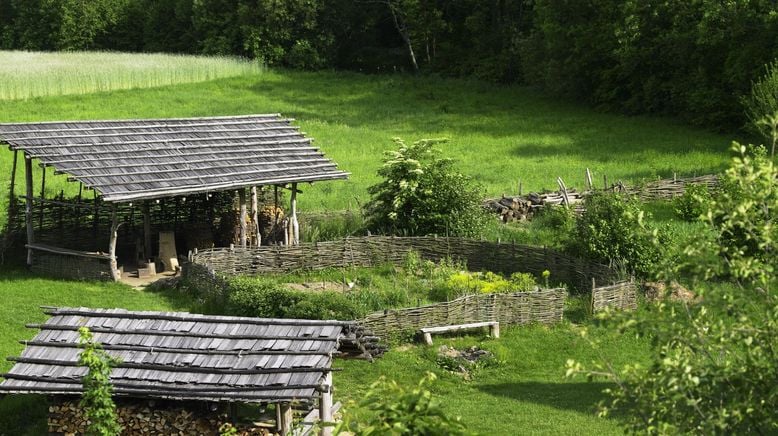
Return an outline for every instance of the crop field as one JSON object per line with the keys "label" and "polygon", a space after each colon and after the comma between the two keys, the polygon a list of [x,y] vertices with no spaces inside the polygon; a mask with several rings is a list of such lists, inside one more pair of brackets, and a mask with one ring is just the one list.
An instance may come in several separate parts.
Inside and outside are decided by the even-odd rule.
{"label": "crop field", "polygon": [[16,51],[0,51],[0,100],[9,100],[58,95],[81,94],[127,89],[155,87],[185,83],[200,82],[219,78],[250,74],[260,74],[263,70],[262,65],[256,62],[226,57],[213,57],[159,54],[132,54],[89,52],[59,52],[55,53]]}

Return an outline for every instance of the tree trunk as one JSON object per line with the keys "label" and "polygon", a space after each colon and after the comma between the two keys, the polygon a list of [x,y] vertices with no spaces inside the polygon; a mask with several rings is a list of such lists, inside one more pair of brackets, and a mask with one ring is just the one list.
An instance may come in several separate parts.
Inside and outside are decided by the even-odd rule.
{"label": "tree trunk", "polygon": [[413,68],[414,73],[418,73],[419,69],[415,54],[413,48],[408,30],[406,25],[402,19],[398,14],[397,5],[390,0],[387,3],[389,9],[392,16],[395,27],[406,45]]}

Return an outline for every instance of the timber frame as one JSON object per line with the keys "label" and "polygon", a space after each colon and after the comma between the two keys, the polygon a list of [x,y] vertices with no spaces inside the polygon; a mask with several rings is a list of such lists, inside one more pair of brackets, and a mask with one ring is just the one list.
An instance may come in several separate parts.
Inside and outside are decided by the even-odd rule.
{"label": "timber frame", "polygon": [[[83,121],[0,124],[0,142],[7,143],[14,154],[11,176],[9,222],[21,217],[15,190],[17,161],[21,150],[24,163],[24,228],[27,266],[52,272],[52,256],[65,257],[69,263],[58,269],[81,278],[122,279],[118,244],[127,253],[132,234],[138,238],[136,259],[153,259],[154,231],[185,221],[211,225],[217,220],[218,206],[237,202],[239,211],[235,241],[241,247],[261,245],[259,204],[263,195],[267,204],[270,192],[261,188],[272,186],[273,228],[278,230],[275,243],[298,244],[300,240],[297,206],[300,183],[344,179],[349,176],[323,155],[291,121],[277,114],[218,117],[130,120]],[[65,200],[64,192],[46,199],[46,167],[52,167],[55,174],[68,174],[68,180],[79,183],[78,197]],[[290,191],[288,214],[281,220],[279,216],[279,188]],[[43,171],[36,178],[33,173],[33,160],[38,160]],[[40,194],[35,197],[35,179],[40,181]],[[87,235],[84,231],[90,219],[93,232]],[[68,224],[72,220],[74,232],[69,235]],[[91,201],[84,193],[93,192]]]}

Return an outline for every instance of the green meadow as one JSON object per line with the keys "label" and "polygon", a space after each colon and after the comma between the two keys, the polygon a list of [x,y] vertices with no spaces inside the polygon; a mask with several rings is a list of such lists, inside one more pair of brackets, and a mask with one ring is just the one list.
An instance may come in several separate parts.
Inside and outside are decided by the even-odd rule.
{"label": "green meadow", "polygon": [[[718,172],[727,164],[730,137],[692,128],[668,119],[614,115],[550,98],[529,88],[501,86],[478,81],[392,75],[368,75],[339,72],[312,73],[258,69],[257,65],[237,64],[230,73],[195,77],[173,71],[149,72],[143,81],[117,70],[98,73],[117,81],[94,86],[76,77],[66,88],[69,76],[30,58],[27,70],[19,62],[9,67],[2,57],[23,55],[0,51],[0,122],[175,117],[275,113],[291,117],[339,167],[351,173],[349,181],[322,183],[304,187],[299,206],[303,212],[355,210],[368,200],[367,187],[378,181],[376,174],[384,152],[394,147],[392,137],[412,141],[424,138],[448,138],[443,154],[456,160],[459,169],[481,183],[485,197],[517,192],[520,183],[524,191],[554,189],[558,175],[570,186],[582,187],[586,168],[591,170],[598,185],[619,180],[632,184],[657,178]],[[410,387],[428,370],[440,377],[433,390],[449,413],[460,416],[470,428],[482,434],[621,434],[618,418],[597,418],[595,410],[608,383],[564,380],[565,360],[588,362],[599,357],[577,333],[579,325],[566,321],[554,327],[534,326],[507,328],[498,341],[476,335],[436,340],[436,344],[463,346],[477,345],[495,353],[497,364],[481,369],[468,381],[436,364],[435,348],[397,344],[384,357],[371,364],[363,361],[336,361],[345,370],[335,375],[336,395],[357,417],[368,413],[353,404],[381,374]],[[123,285],[42,279],[7,267],[0,267],[0,356],[17,355],[23,347],[16,341],[34,336],[23,324],[44,321],[39,305],[109,307],[150,310],[197,310],[195,302],[176,291],[156,292],[138,291]],[[0,434],[39,434],[44,431],[45,401],[35,397],[0,399]],[[592,335],[603,340],[604,350],[616,364],[647,360],[647,340],[611,336],[606,329],[592,326]],[[78,186],[49,172],[45,195],[76,194]],[[8,189],[13,153],[0,149],[0,187]],[[668,206],[654,206],[658,221],[674,222]],[[101,54],[89,59],[75,56],[84,65],[94,65],[113,55]],[[17,194],[22,190],[23,171],[17,171]],[[7,203],[6,193],[0,195],[0,207]],[[184,62],[188,57],[172,57],[175,62]],[[576,319],[581,324],[591,324],[587,319]],[[7,371],[9,362],[0,364]]]}
{"label": "green meadow", "polygon": [[[320,183],[306,189],[300,198],[301,212],[355,209],[369,199],[365,189],[377,181],[376,171],[381,164],[382,153],[394,146],[391,138],[401,137],[408,141],[444,137],[450,141],[442,146],[446,155],[457,161],[459,169],[482,183],[485,197],[517,192],[520,182],[524,191],[556,188],[556,176],[561,176],[568,186],[582,187],[586,167],[592,171],[596,183],[601,185],[604,178],[632,183],[656,178],[709,173],[721,170],[727,161],[727,149],[732,138],[688,127],[667,119],[623,116],[596,112],[591,109],[551,99],[526,88],[501,86],[475,81],[392,75],[365,75],[353,73],[269,71],[263,73],[190,84],[79,95],[46,97],[0,102],[0,122],[82,119],[110,119],[276,113],[295,118],[302,130],[315,139],[315,143],[343,169],[352,173],[349,181]],[[10,172],[12,154],[5,150],[0,151],[0,185],[6,185]],[[47,177],[47,195],[57,194],[63,189],[73,194],[78,186]]]}

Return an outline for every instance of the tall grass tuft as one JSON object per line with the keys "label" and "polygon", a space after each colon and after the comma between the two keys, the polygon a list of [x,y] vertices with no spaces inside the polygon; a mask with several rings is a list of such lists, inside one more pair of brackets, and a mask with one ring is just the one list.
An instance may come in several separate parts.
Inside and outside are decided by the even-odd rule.
{"label": "tall grass tuft", "polygon": [[44,96],[91,93],[123,89],[146,88],[185,83],[201,82],[220,78],[262,73],[265,67],[257,61],[228,57],[211,57],[164,54],[134,54],[103,52],[52,52],[0,51],[0,100],[10,100]]}

